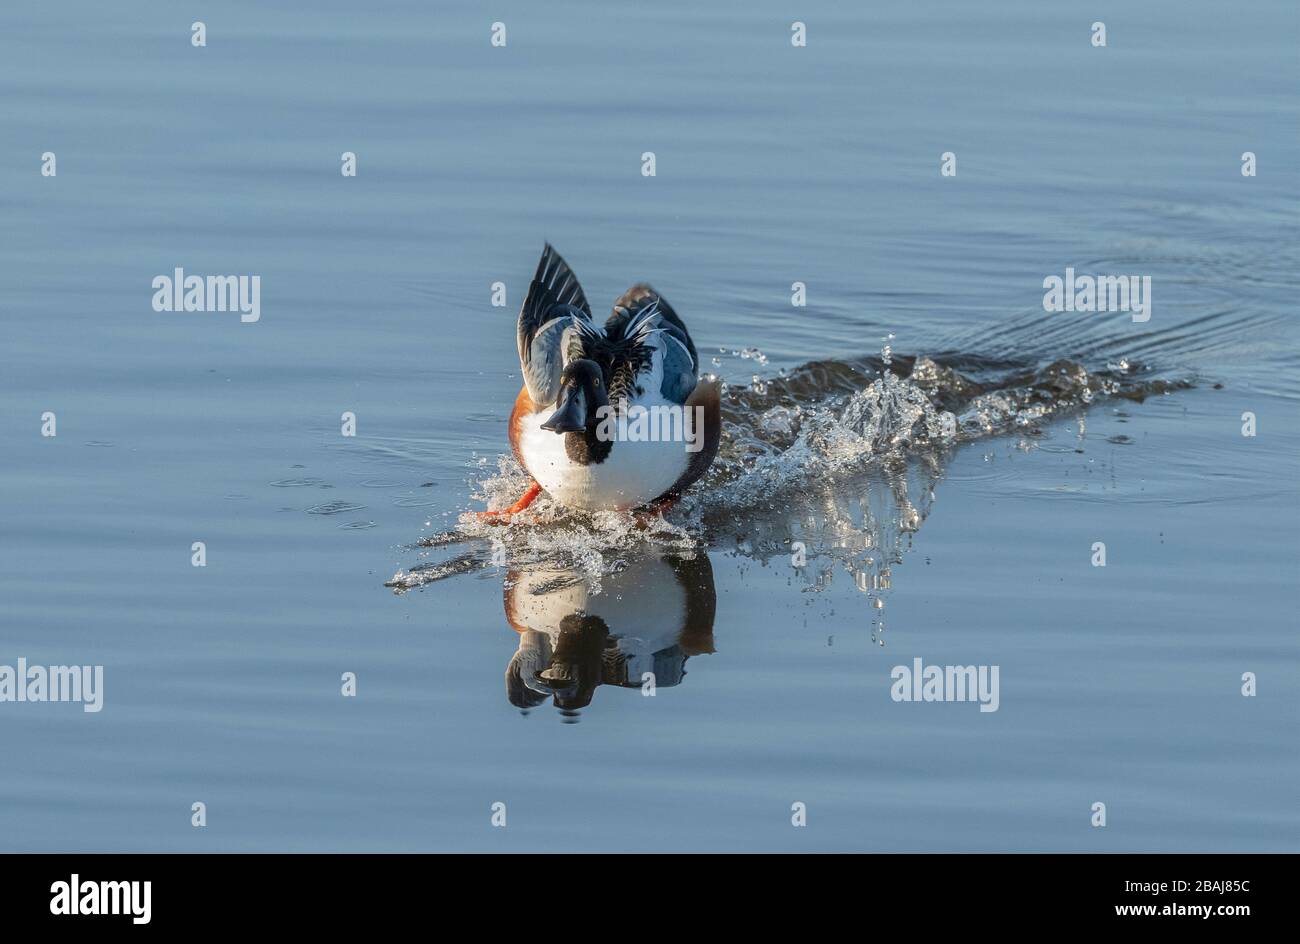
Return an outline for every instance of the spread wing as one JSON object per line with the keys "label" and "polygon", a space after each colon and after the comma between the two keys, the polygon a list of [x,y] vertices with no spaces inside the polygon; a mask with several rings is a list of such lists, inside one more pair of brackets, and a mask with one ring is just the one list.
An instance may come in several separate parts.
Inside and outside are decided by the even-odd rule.
{"label": "spread wing", "polygon": [[568,352],[576,345],[580,347],[584,336],[599,333],[592,324],[590,306],[576,277],[561,257],[548,242],[545,246],[518,319],[517,338],[519,358],[524,382],[533,401],[540,406],[554,402],[559,392],[559,378]]}
{"label": "spread wing", "polygon": [[667,302],[647,284],[638,284],[629,289],[615,304],[613,313],[606,323],[605,332],[610,339],[618,339],[650,353],[643,369],[648,379],[658,379],[661,393],[669,402],[684,403],[696,386],[699,368],[698,355],[684,323]]}

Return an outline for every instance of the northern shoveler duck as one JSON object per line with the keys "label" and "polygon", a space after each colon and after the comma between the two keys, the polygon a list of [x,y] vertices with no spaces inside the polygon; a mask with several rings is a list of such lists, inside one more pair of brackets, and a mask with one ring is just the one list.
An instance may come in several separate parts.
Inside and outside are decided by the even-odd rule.
{"label": "northern shoveler duck", "polygon": [[690,558],[641,552],[632,557],[630,566],[602,577],[600,593],[595,592],[579,567],[510,569],[503,586],[506,621],[519,634],[517,646],[504,675],[509,702],[522,709],[535,707],[552,697],[559,709],[579,709],[589,704],[598,685],[641,689],[647,672],[652,673],[657,688],[681,684],[689,656],[713,653],[716,593],[711,563],[703,552]]}
{"label": "northern shoveler duck", "polygon": [[584,509],[632,510],[645,506],[660,514],[706,471],[717,452],[721,428],[719,386],[713,381],[700,381],[698,354],[683,321],[657,292],[644,283],[633,286],[617,300],[603,328],[593,321],[590,306],[575,275],[558,253],[547,243],[519,315],[517,337],[523,383],[509,421],[509,438],[514,455],[533,480],[523,497],[508,509],[479,514],[502,521],[527,507],[543,490],[561,505]]}

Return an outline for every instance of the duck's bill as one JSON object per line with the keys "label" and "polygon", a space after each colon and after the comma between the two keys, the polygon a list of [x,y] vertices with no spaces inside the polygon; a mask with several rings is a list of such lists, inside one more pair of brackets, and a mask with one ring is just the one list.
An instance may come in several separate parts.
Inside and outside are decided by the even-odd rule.
{"label": "duck's bill", "polygon": [[585,399],[579,387],[567,386],[562,389],[557,402],[557,409],[547,421],[543,423],[541,428],[557,433],[580,432],[586,428],[587,414]]}
{"label": "duck's bill", "polygon": [[577,665],[557,662],[553,662],[550,666],[534,673],[534,679],[554,690],[567,688],[577,684],[579,680],[579,670]]}

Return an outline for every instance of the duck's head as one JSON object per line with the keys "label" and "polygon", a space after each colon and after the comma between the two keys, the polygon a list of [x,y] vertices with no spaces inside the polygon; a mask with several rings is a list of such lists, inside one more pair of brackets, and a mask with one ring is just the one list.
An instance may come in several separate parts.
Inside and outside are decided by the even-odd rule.
{"label": "duck's head", "polygon": [[574,612],[562,618],[549,666],[534,674],[534,680],[549,691],[557,708],[566,711],[574,711],[590,704],[596,689],[601,683],[603,655],[610,632],[602,617]]}
{"label": "duck's head", "polygon": [[583,358],[572,361],[564,367],[561,377],[561,385],[555,411],[549,419],[541,427],[559,434],[574,432],[582,432],[598,421],[598,410],[609,405],[606,380],[601,366],[594,360]]}

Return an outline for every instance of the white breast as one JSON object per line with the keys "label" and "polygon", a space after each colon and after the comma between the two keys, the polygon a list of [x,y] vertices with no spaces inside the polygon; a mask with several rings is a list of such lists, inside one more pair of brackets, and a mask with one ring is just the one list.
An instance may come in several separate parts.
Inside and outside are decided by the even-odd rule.
{"label": "white breast", "polygon": [[551,497],[566,506],[589,509],[629,510],[659,497],[678,481],[687,469],[691,455],[683,441],[615,441],[604,462],[584,465],[571,461],[565,450],[564,436],[541,428],[554,410],[548,409],[522,418],[519,445],[526,469]]}
{"label": "white breast", "polygon": [[686,592],[671,566],[658,558],[636,560],[635,566],[602,576],[600,593],[594,594],[580,572],[573,570],[539,570],[520,573],[511,589],[511,609],[516,626],[558,637],[563,618],[576,613],[600,617],[612,634],[626,641],[624,649],[652,653],[669,647],[677,642],[685,626],[689,611]]}

